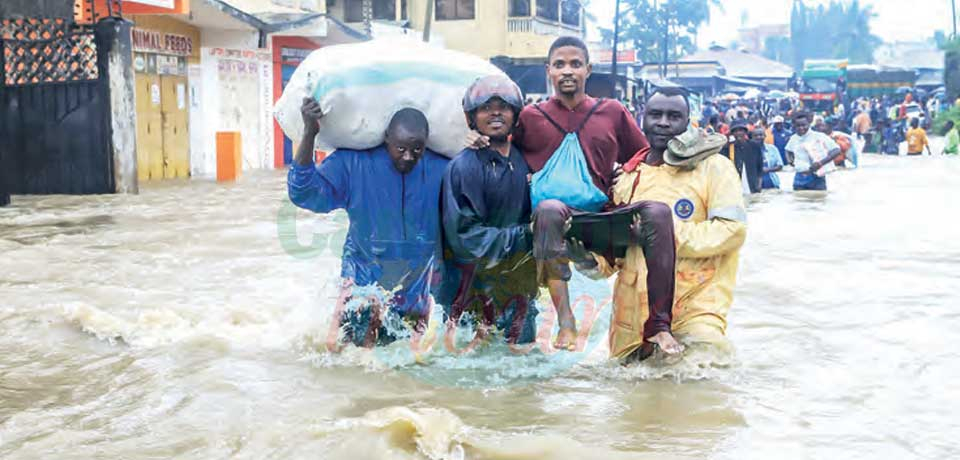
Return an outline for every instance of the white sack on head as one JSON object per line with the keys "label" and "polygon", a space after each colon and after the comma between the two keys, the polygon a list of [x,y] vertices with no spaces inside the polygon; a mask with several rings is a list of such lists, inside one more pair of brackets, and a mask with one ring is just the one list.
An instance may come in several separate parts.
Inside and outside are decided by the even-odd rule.
{"label": "white sack on head", "polygon": [[386,129],[392,116],[402,108],[410,107],[423,111],[429,122],[430,134],[427,146],[433,151],[451,157],[461,151],[468,131],[461,104],[465,91],[476,78],[494,74],[503,75],[502,71],[487,61],[465,53],[432,47],[417,41],[393,39],[325,47],[313,52],[300,65],[289,82],[275,108],[275,115],[285,135],[298,142],[304,130],[300,109],[304,97],[312,97],[318,101],[324,114],[317,139],[317,148],[329,151],[339,148],[360,150],[376,147],[383,142]]}

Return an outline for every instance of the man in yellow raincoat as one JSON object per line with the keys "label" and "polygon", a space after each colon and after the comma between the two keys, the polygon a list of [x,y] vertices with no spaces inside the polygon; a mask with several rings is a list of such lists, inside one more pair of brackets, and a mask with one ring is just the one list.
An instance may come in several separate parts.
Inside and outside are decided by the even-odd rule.
{"label": "man in yellow raincoat", "polygon": [[[685,92],[678,88],[661,88],[649,98],[643,121],[643,130],[651,146],[643,150],[624,166],[623,174],[613,188],[613,199],[618,205],[643,200],[653,200],[665,203],[673,209],[678,250],[676,290],[672,326],[674,334],[683,343],[721,343],[725,341],[726,317],[732,302],[740,249],[746,238],[746,214],[743,201],[741,179],[729,158],[716,154],[726,142],[725,136],[707,133],[694,127],[688,131],[689,107]],[[611,356],[625,360],[643,359],[653,351],[653,344],[643,342],[643,325],[648,315],[645,263],[640,247],[629,248],[625,257],[612,264],[602,256],[587,253],[579,242],[573,241],[571,253],[581,271],[593,269],[597,275],[608,277],[619,271],[614,290],[614,309],[609,338]]]}

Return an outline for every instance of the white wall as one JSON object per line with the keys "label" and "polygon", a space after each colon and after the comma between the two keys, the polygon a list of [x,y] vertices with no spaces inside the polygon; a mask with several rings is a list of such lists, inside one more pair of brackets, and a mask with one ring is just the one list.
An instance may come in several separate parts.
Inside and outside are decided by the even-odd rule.
{"label": "white wall", "polygon": [[201,50],[200,106],[198,112],[199,136],[192,136],[191,143],[195,153],[192,160],[195,167],[194,176],[213,178],[216,174],[216,133],[220,131],[236,131],[241,133],[243,170],[273,168],[272,82],[273,67],[270,53],[265,50],[210,47]]}
{"label": "white wall", "polygon": [[259,43],[259,33],[253,30],[249,31],[214,29],[203,29],[201,32],[201,48],[224,48],[247,49],[256,49]]}
{"label": "white wall", "polygon": [[192,177],[209,177],[215,175],[215,151],[207,149],[204,141],[208,134],[206,130],[206,118],[203,111],[204,79],[203,66],[199,64],[190,64],[188,68],[189,82],[188,97],[190,142],[191,150],[190,165]]}

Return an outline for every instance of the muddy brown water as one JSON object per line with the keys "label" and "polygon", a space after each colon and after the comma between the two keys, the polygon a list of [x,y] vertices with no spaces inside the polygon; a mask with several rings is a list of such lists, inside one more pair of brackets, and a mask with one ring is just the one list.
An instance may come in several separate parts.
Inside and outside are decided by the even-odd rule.
{"label": "muddy brown water", "polygon": [[[403,346],[373,352],[349,348],[337,356],[325,352],[345,224],[344,215],[316,216],[294,212],[285,201],[285,174],[281,171],[249,175],[236,185],[220,185],[200,180],[147,185],[139,196],[15,197],[13,207],[0,208],[0,459],[176,458],[463,459],[616,458],[820,459],[955,458],[960,450],[960,357],[955,344],[960,343],[960,158],[865,157],[861,170],[831,174],[829,196],[767,193],[749,203],[749,235],[742,257],[735,302],[729,318],[729,350],[692,349],[681,363],[658,361],[626,369],[606,361],[602,342],[610,311],[603,311],[591,335],[598,344],[587,353],[515,355],[495,346],[461,358],[438,352],[414,360]],[[577,288],[598,296],[609,295],[609,285],[580,283]]]}

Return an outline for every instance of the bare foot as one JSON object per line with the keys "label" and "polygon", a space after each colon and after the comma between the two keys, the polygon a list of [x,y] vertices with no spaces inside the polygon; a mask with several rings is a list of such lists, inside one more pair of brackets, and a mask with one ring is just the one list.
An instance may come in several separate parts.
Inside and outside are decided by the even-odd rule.
{"label": "bare foot", "polygon": [[659,348],[669,355],[679,354],[683,352],[684,348],[672,335],[670,332],[663,331],[648,339],[648,341],[659,346]]}
{"label": "bare foot", "polygon": [[684,348],[669,332],[664,331],[657,334],[646,341],[623,361],[625,365],[642,361],[653,355],[658,348],[670,356],[676,356],[683,352]]}
{"label": "bare foot", "polygon": [[554,348],[559,350],[572,351],[576,351],[578,335],[575,327],[567,327],[563,328],[560,328],[556,339],[554,343]]}

